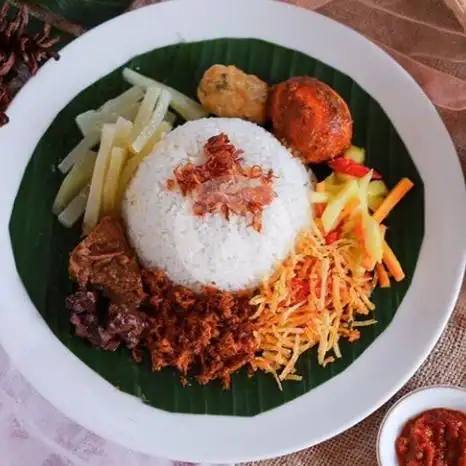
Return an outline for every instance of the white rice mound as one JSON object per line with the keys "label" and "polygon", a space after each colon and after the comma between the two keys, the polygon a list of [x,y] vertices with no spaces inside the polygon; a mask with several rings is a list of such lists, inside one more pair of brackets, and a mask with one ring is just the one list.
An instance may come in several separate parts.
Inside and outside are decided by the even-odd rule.
{"label": "white rice mound", "polygon": [[[142,264],[146,267],[163,269],[173,282],[196,289],[203,285],[210,285],[226,291],[240,290],[255,286],[273,272],[275,268],[290,252],[300,231],[311,223],[310,194],[310,176],[303,164],[292,156],[273,135],[255,124],[240,119],[208,118],[186,123],[172,131],[141,164],[127,190],[123,204],[123,215],[126,222],[128,237],[135,249]],[[264,209],[262,219],[263,230],[259,234],[250,225],[251,219],[231,214],[228,221],[219,213],[195,216],[192,211],[192,200],[190,196],[183,197],[178,190],[167,191],[167,179],[174,178],[173,169],[190,161],[197,166],[206,160],[202,150],[208,138],[225,132],[234,146],[244,151],[243,164],[248,166],[259,165],[265,170],[272,169],[276,177],[273,183],[273,189],[276,195],[274,201]]]}

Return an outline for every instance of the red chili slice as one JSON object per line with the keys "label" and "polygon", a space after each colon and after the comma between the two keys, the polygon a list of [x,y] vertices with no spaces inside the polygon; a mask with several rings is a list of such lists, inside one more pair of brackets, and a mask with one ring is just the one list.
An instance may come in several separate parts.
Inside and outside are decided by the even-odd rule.
{"label": "red chili slice", "polygon": [[[369,167],[355,162],[351,160],[344,157],[338,157],[328,163],[329,167],[335,172],[349,175],[357,177],[363,177],[372,170]],[[382,177],[379,173],[373,170],[372,179],[381,179]]]}
{"label": "red chili slice", "polygon": [[325,238],[326,244],[329,245],[339,240],[340,239],[341,233],[339,229],[334,229],[327,234]]}

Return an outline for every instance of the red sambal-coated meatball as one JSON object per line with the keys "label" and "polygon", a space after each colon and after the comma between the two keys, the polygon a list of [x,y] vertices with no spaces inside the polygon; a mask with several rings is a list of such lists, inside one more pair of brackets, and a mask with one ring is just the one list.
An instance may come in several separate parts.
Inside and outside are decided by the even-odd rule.
{"label": "red sambal-coated meatball", "polygon": [[270,93],[268,103],[268,113],[273,125],[274,134],[307,163],[317,163],[324,162],[340,155],[351,145],[352,133],[352,120],[350,112],[346,103],[334,90],[324,83],[314,78],[304,76],[292,78],[273,87]]}

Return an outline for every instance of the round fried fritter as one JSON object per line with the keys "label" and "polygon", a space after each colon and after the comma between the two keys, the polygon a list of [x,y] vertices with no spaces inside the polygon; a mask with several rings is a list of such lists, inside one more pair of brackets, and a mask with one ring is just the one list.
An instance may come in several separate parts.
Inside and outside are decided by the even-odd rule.
{"label": "round fried fritter", "polygon": [[268,92],[268,85],[256,76],[247,74],[234,66],[216,65],[212,65],[204,74],[199,86],[197,93],[200,102],[207,111],[219,117],[235,117],[245,119],[260,124],[265,123],[266,111],[266,104]]}
{"label": "round fried fritter", "polygon": [[324,83],[314,78],[304,76],[292,78],[273,87],[270,93],[268,103],[268,113],[271,118],[275,135],[306,162],[315,163],[324,162],[340,155],[351,145],[352,133],[352,120],[350,112],[346,103],[334,90]]}

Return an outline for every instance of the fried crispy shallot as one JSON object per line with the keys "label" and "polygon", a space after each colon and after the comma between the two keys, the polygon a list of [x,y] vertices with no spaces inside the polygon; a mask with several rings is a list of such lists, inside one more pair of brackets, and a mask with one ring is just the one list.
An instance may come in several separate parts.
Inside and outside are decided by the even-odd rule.
{"label": "fried crispy shallot", "polygon": [[[207,160],[202,164],[196,166],[189,162],[183,166],[179,166],[174,171],[175,180],[183,196],[193,196],[193,211],[195,215],[202,216],[210,213],[221,212],[228,221],[231,213],[244,217],[251,217],[251,227],[258,232],[262,231],[262,215],[264,208],[272,202],[275,196],[272,187],[272,183],[274,175],[272,170],[265,171],[259,166],[246,167],[242,165],[241,150],[236,149],[226,134],[222,133],[209,138],[203,149]],[[171,191],[176,187],[174,179],[168,179],[166,188]]]}

